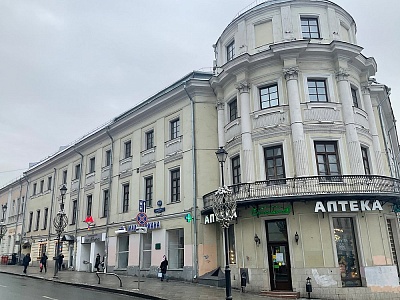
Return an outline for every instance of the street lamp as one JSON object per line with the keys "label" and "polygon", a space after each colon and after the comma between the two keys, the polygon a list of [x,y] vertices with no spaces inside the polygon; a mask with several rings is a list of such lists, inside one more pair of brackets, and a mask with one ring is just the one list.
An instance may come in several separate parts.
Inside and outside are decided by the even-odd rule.
{"label": "street lamp", "polygon": [[2,205],[2,218],[0,224],[0,243],[2,239],[3,238],[7,231],[7,227],[5,223],[5,215],[7,208],[7,204]]}
{"label": "street lamp", "polygon": [[233,219],[236,214],[236,200],[232,198],[232,191],[228,187],[224,185],[224,177],[223,166],[227,158],[228,154],[222,146],[215,152],[221,168],[221,185],[216,192],[212,207],[216,219],[221,225],[224,230],[225,256],[225,264],[226,262],[225,271],[226,295],[226,299],[228,300],[232,299],[231,290],[231,271],[229,265],[229,253],[228,234],[229,222]]}
{"label": "street lamp", "polygon": [[60,238],[62,233],[67,225],[68,221],[68,219],[65,213],[64,208],[64,197],[66,193],[67,189],[65,185],[63,185],[60,189],[61,198],[60,209],[53,221],[53,224],[55,229],[58,236],[57,243],[56,256],[55,263],[54,274],[53,278],[58,278],[58,268],[59,266],[58,261],[60,253]]}

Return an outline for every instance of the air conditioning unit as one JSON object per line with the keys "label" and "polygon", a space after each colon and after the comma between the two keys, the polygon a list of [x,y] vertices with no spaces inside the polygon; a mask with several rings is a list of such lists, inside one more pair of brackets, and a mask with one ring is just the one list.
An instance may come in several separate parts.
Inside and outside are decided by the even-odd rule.
{"label": "air conditioning unit", "polygon": [[116,234],[122,234],[127,233],[126,227],[125,226],[121,226],[118,230],[115,231]]}

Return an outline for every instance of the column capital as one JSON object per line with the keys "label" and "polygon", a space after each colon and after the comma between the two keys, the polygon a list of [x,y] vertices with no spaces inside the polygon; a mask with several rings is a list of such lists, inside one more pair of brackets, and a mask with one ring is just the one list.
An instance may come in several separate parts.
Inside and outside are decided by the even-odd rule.
{"label": "column capital", "polygon": [[367,95],[371,94],[370,93],[371,82],[362,82],[361,85],[362,94]]}
{"label": "column capital", "polygon": [[349,75],[349,73],[347,69],[343,68],[340,67],[337,71],[336,69],[335,75],[337,80],[340,81],[347,80]]}
{"label": "column capital", "polygon": [[285,68],[284,67],[283,72],[286,80],[298,79],[298,76],[299,70],[298,66],[293,66],[295,67]]}
{"label": "column capital", "polygon": [[245,81],[244,82],[236,83],[235,85],[236,89],[240,92],[238,93],[248,93],[250,89],[250,83]]}
{"label": "column capital", "polygon": [[216,105],[217,110],[223,110],[224,108],[224,103],[223,99],[218,99]]}

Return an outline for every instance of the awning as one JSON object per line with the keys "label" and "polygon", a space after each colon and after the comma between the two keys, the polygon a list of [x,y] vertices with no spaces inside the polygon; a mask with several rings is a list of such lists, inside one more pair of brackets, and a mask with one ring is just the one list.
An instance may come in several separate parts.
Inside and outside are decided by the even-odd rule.
{"label": "awning", "polygon": [[72,235],[65,234],[64,236],[63,234],[61,241],[75,241],[75,237]]}

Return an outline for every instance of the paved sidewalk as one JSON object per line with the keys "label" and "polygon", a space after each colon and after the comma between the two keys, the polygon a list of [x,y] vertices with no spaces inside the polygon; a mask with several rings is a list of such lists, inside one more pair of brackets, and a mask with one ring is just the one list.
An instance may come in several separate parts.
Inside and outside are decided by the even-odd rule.
{"label": "paved sidewalk", "polygon": [[[95,273],[71,271],[66,270],[59,272],[58,279],[53,279],[54,271],[53,265],[48,267],[47,273],[40,273],[39,268],[29,266],[26,276],[39,279],[53,281],[82,287],[105,290],[116,293],[126,294],[143,298],[143,299],[172,300],[204,300],[208,299],[213,300],[221,300],[225,299],[225,288],[212,287],[193,283],[172,280],[162,282],[155,278],[142,277],[140,283],[140,290],[137,290],[138,285],[137,278],[132,276],[120,276],[122,283],[122,288],[116,276],[100,274],[101,284],[98,284],[98,278]],[[262,300],[275,299],[268,297],[260,296],[250,292],[242,293],[240,291],[233,289],[232,296],[234,300]],[[5,273],[23,276],[23,266],[0,265],[0,273]]]}

